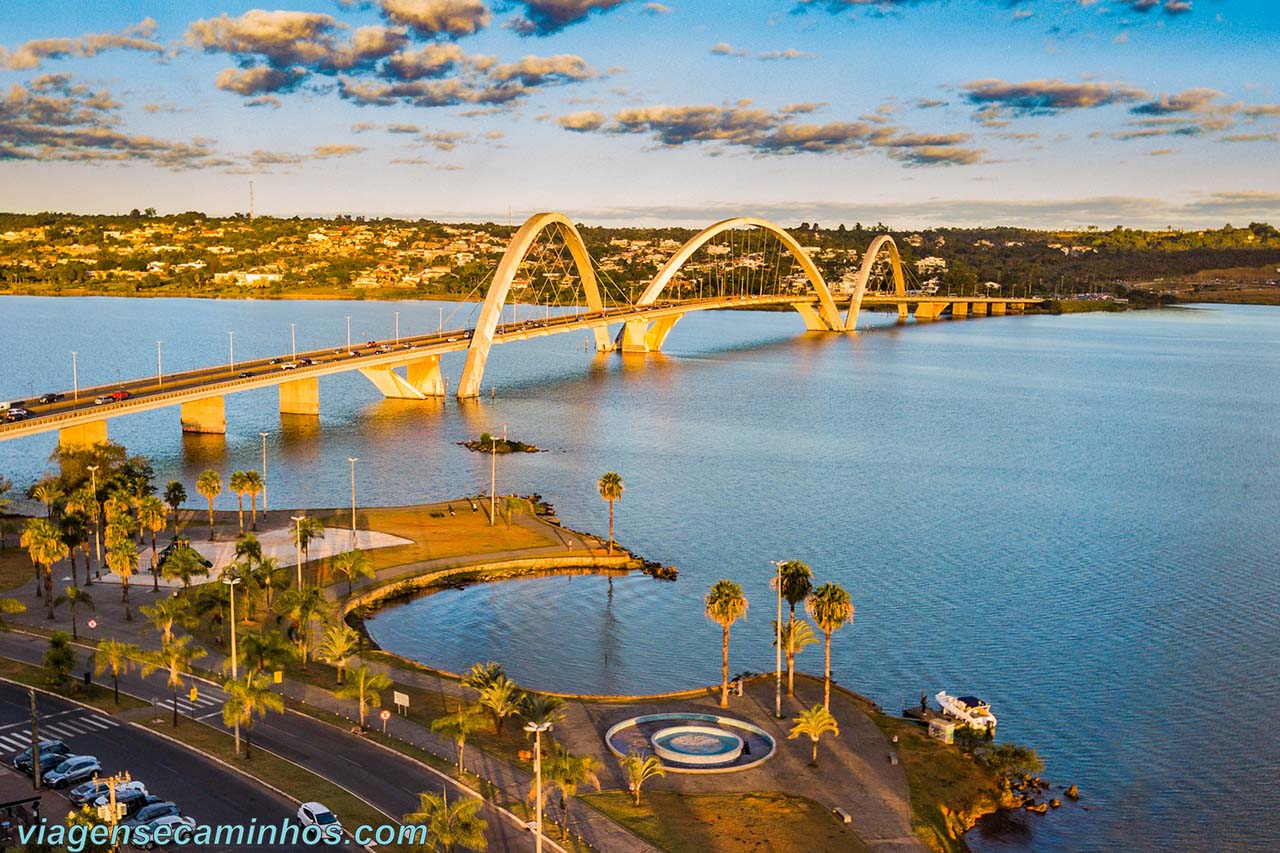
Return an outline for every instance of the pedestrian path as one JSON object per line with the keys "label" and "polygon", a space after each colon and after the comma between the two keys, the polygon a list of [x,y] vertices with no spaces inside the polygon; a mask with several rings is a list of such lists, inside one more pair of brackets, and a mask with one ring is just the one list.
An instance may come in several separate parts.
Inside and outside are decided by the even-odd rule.
{"label": "pedestrian path", "polygon": [[[39,726],[39,733],[42,740],[54,738],[73,743],[77,738],[89,735],[97,735],[119,727],[120,723],[109,717],[81,709],[43,717]],[[0,727],[0,750],[15,752],[31,748],[30,722],[25,721]]]}
{"label": "pedestrian path", "polygon": [[[180,696],[177,701],[177,709],[179,714],[185,716],[193,716],[199,719],[216,714],[220,715],[224,699],[221,694],[213,695],[202,691],[193,704],[187,698]],[[169,711],[173,711],[174,703],[172,697],[156,702],[157,706]]]}

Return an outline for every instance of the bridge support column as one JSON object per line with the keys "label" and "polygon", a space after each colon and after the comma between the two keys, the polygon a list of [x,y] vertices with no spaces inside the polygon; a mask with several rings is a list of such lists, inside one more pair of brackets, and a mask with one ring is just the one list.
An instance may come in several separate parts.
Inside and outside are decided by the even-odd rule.
{"label": "bridge support column", "polygon": [[226,428],[224,397],[216,396],[183,403],[181,407],[181,425],[183,433],[225,434]]}
{"label": "bridge support column", "polygon": [[994,302],[990,304],[990,314],[993,316],[998,316],[1005,315],[1007,303],[1001,302]]}
{"label": "bridge support column", "polygon": [[59,430],[59,445],[64,448],[70,448],[78,445],[87,446],[108,442],[107,420],[97,420],[66,427]]}
{"label": "bridge support column", "polygon": [[308,415],[319,415],[319,397],[318,378],[308,378],[283,383],[279,385],[280,413],[285,414]]}
{"label": "bridge support column", "polygon": [[675,325],[685,315],[677,314],[655,320],[650,327],[646,335],[645,341],[648,351],[653,352],[661,351],[667,337]]}
{"label": "bridge support column", "polygon": [[897,323],[904,323],[908,319],[909,313],[909,307],[907,303],[897,303]]}
{"label": "bridge support column", "polygon": [[971,303],[971,314],[974,316],[987,316],[989,312],[988,307],[990,303],[980,302]]}
{"label": "bridge support column", "polygon": [[438,355],[405,363],[407,379],[395,372],[395,367],[400,366],[386,367],[362,368],[360,372],[374,384],[385,397],[400,399],[423,399],[436,396],[443,396],[445,391],[443,378],[440,369]]}
{"label": "bridge support column", "polygon": [[[832,328],[818,312],[813,305],[806,303],[793,303],[793,307],[803,317],[807,331],[839,331]],[[856,316],[854,320],[856,324]]]}
{"label": "bridge support column", "polygon": [[1024,313],[1027,306],[1026,303],[1020,302],[1008,303],[1008,310],[1012,313]]}
{"label": "bridge support column", "polygon": [[641,353],[650,351],[646,339],[650,323],[644,320],[632,320],[624,323],[622,328],[619,332],[617,340],[617,348],[626,353]]}
{"label": "bridge support column", "polygon": [[948,303],[944,302],[922,302],[915,305],[914,317],[917,322],[927,322],[936,320],[943,310],[947,307]]}
{"label": "bridge support column", "polygon": [[951,316],[954,318],[960,318],[967,317],[969,312],[969,303],[965,301],[959,301],[951,303]]}

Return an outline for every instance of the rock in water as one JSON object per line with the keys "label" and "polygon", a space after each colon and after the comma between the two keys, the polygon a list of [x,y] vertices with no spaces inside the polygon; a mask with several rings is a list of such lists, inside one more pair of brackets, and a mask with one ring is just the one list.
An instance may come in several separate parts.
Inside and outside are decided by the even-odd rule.
{"label": "rock in water", "polygon": [[1074,783],[1066,789],[1065,794],[1067,797],[1073,800],[1078,800],[1079,796],[1078,786]]}
{"label": "rock in water", "polygon": [[1049,806],[1057,810],[1061,805],[1061,801],[1055,798],[1049,801]]}

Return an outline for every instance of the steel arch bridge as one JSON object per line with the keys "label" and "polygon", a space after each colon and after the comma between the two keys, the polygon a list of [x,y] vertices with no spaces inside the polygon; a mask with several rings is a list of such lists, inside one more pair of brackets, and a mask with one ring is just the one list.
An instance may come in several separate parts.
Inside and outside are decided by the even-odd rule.
{"label": "steel arch bridge", "polygon": [[[440,355],[465,350],[466,360],[455,393],[460,400],[480,396],[488,355],[494,345],[548,335],[589,331],[597,351],[652,352],[660,350],[676,323],[688,313],[707,310],[794,307],[810,332],[854,333],[863,306],[896,307],[899,319],[934,320],[945,312],[954,317],[1019,313],[1042,299],[909,293],[897,245],[889,234],[877,236],[864,254],[843,309],[813,259],[790,233],[771,221],[754,217],[735,217],[716,222],[691,237],[672,254],[634,300],[610,301],[581,233],[564,213],[545,212],[529,217],[512,238],[496,268],[473,328],[453,329],[377,342],[370,347],[304,352],[61,392],[54,401],[24,403],[29,417],[0,424],[0,441],[57,430],[62,444],[84,444],[106,440],[108,419],[144,411],[180,405],[183,432],[225,433],[225,394],[274,386],[279,388],[280,413],[313,416],[319,413],[319,377],[358,370],[387,398],[423,399],[448,395],[448,383],[440,371]],[[718,238],[745,232],[761,235],[757,250],[767,243],[799,271],[785,292],[769,292],[762,277],[758,293],[742,286],[692,298],[666,298],[700,250],[711,248]],[[503,310],[533,249],[546,235],[553,235],[567,252],[577,281],[570,312],[533,320],[503,322]],[[887,259],[890,290],[872,291],[868,288],[881,256]]]}

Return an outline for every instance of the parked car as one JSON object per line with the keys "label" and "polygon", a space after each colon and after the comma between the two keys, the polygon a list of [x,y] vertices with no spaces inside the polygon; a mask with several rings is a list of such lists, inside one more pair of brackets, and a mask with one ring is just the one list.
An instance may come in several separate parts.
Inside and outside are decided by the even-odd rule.
{"label": "parked car", "polygon": [[64,399],[65,394],[53,392],[51,392],[40,396],[37,401],[41,404],[50,404]]}
{"label": "parked car", "polygon": [[[68,793],[68,798],[72,805],[78,806],[84,803],[91,803],[109,794],[109,785],[105,780],[93,779],[74,786]],[[117,786],[117,796],[121,795],[127,791],[138,791],[144,796],[148,793],[145,785],[140,781],[131,781]]]}
{"label": "parked car", "polygon": [[65,757],[63,761],[43,776],[43,781],[48,787],[56,789],[67,787],[88,779],[101,772],[101,765],[96,757],[85,755],[70,755]]}
{"label": "parked car", "polygon": [[[139,846],[148,851],[159,846],[168,846],[173,843],[173,835],[181,825],[190,829],[196,827],[196,821],[189,817],[178,815],[167,815],[153,820],[146,824],[139,824],[135,831],[145,825],[149,831],[147,841]],[[154,840],[155,832],[162,827],[166,827],[165,833],[166,841],[165,845],[160,845]]]}
{"label": "parked car", "polygon": [[[164,802],[160,797],[147,794],[144,789],[127,789],[116,791],[116,804],[125,806],[125,816],[135,815],[148,806]],[[92,801],[94,806],[109,805],[110,799],[108,794],[99,796]]]}
{"label": "parked car", "polygon": [[[70,748],[59,739],[41,740],[39,745],[42,767],[46,769],[60,763],[70,752]],[[12,756],[11,763],[14,768],[30,775],[33,771],[32,751],[29,747]]]}
{"label": "parked car", "polygon": [[314,825],[323,828],[333,826],[337,826],[340,833],[341,825],[336,815],[321,803],[312,801],[302,804],[297,813],[297,819],[303,827]]}
{"label": "parked car", "polygon": [[124,390],[118,390],[110,395],[112,400],[117,401],[127,400],[131,396],[131,392]]}
{"label": "parked car", "polygon": [[134,826],[150,823],[160,818],[182,814],[179,808],[175,803],[167,801],[159,801],[144,806],[131,817],[125,820],[123,824]]}

